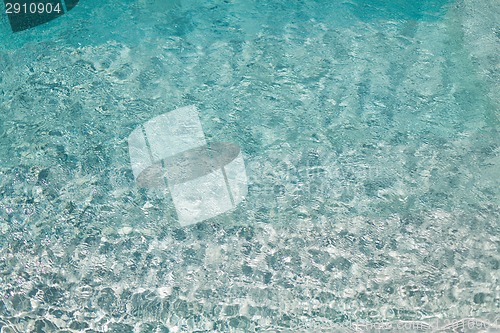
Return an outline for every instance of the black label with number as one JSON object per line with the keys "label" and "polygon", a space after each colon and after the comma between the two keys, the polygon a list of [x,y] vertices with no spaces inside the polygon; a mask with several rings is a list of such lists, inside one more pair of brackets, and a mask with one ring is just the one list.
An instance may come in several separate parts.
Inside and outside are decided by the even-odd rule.
{"label": "black label with number", "polygon": [[50,21],[64,14],[66,10],[70,10],[75,7],[79,0],[4,0],[5,7],[5,11],[8,16],[11,27],[13,32],[16,32],[28,29]]}

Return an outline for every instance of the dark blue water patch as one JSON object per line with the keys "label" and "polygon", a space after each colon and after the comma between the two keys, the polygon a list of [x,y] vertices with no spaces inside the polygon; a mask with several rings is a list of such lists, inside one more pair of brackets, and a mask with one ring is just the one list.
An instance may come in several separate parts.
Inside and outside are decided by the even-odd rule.
{"label": "dark blue water patch", "polygon": [[366,22],[379,19],[425,21],[436,19],[442,16],[445,12],[445,6],[453,0],[352,0],[347,5],[351,7],[352,13],[359,19]]}
{"label": "dark blue water patch", "polygon": [[[0,34],[5,34],[6,38],[0,44],[0,48],[4,47],[17,49],[29,42],[40,42],[44,40],[66,40],[68,44],[77,47],[102,44],[111,41],[133,45],[148,43],[167,36],[185,37],[199,29],[205,35],[219,39],[223,37],[229,39],[242,38],[236,31],[243,32],[247,35],[253,35],[265,26],[267,33],[280,32],[291,23],[294,37],[305,37],[311,22],[320,22],[335,27],[349,27],[360,21],[368,22],[376,20],[405,20],[418,21],[439,19],[445,12],[445,6],[454,0],[353,0],[348,2],[338,1],[290,1],[284,0],[248,1],[243,5],[221,0],[212,1],[210,6],[187,0],[184,10],[180,5],[161,9],[156,5],[141,4],[133,0],[105,3],[89,0],[79,4],[73,11],[64,17],[23,32],[14,34],[5,30],[0,19]],[[108,28],[110,21],[115,23],[112,29]],[[280,13],[278,20],[275,13]]]}

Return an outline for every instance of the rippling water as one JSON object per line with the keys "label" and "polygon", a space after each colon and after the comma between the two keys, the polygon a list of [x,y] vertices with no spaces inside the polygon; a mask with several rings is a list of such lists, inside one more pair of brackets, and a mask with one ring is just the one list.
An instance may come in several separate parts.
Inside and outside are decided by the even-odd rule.
{"label": "rippling water", "polygon": [[[82,0],[73,10],[58,19],[32,29],[12,34],[5,14],[0,17],[0,332],[149,332],[354,331],[376,331],[375,323],[392,322],[387,331],[417,331],[417,321],[426,322],[426,329],[450,332],[464,325],[483,326],[498,333],[499,294],[500,188],[498,63],[500,11],[491,0],[434,1],[296,1],[138,1],[104,2]],[[197,105],[206,140],[237,143],[243,153],[248,180],[248,196],[232,211],[191,226],[180,227],[169,190],[138,188],[133,176],[126,139],[136,127],[157,116],[186,105]],[[450,320],[477,318],[460,322],[446,327]],[[415,326],[400,326],[403,320]]]}

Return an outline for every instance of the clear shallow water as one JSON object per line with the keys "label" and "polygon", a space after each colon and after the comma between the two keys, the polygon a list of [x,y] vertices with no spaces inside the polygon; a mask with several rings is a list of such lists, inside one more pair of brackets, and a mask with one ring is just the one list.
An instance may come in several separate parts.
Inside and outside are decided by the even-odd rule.
{"label": "clear shallow water", "polygon": [[[351,324],[401,320],[428,321],[474,317],[494,322],[499,311],[499,220],[498,25],[498,9],[489,1],[424,2],[421,6],[362,2],[326,3],[307,1],[293,5],[288,2],[183,2],[166,4],[143,1],[100,4],[86,0],[62,18],[23,33],[11,34],[5,16],[0,20],[0,196],[0,324],[5,332],[55,331],[124,332],[261,331],[338,330]],[[127,137],[134,128],[157,115],[191,103],[198,107],[206,139],[238,143],[244,153],[250,189],[246,200],[233,211],[191,227],[180,228],[169,193],[135,187],[127,149]]]}

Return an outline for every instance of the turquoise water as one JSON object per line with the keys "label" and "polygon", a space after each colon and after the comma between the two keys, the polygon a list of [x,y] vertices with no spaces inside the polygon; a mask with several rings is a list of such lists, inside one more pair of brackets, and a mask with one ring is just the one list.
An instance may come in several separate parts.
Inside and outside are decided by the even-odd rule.
{"label": "turquoise water", "polygon": [[[357,323],[360,331],[377,331],[373,325],[387,321],[394,326],[381,331],[417,331],[416,326],[399,328],[400,321],[425,322],[431,332],[453,320],[476,318],[498,333],[500,260],[499,51],[499,6],[488,0],[431,1],[259,1],[136,1],[106,2],[81,0],[78,6],[58,20],[13,35],[4,14],[0,20],[0,332],[317,332],[353,331]],[[126,139],[136,127],[156,116],[186,105],[196,105],[207,140],[234,142],[243,150],[248,181],[248,196],[236,209],[192,226],[180,227],[170,193],[166,190],[137,188],[130,164]]]}

